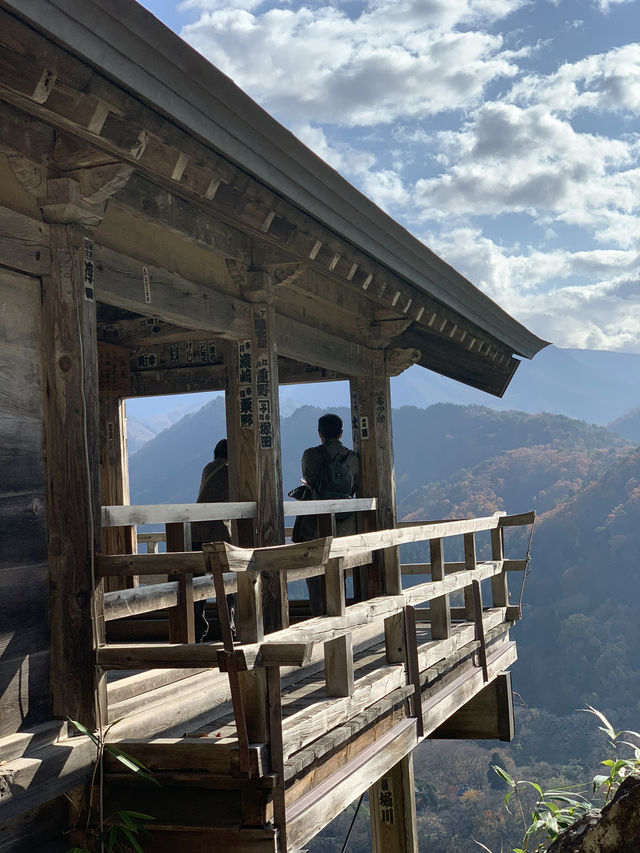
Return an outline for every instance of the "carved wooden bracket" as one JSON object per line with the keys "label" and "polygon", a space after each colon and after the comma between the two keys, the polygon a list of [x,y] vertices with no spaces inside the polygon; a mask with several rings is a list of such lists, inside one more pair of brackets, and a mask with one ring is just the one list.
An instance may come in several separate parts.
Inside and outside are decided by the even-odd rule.
{"label": "carved wooden bracket", "polygon": [[385,371],[388,376],[398,376],[412,365],[420,361],[421,355],[421,351],[416,348],[396,348],[385,351]]}
{"label": "carved wooden bracket", "polygon": [[133,168],[125,164],[106,164],[88,168],[71,171],[61,178],[49,179],[46,183],[46,195],[40,197],[38,201],[45,221],[52,223],[75,223],[89,227],[96,227],[102,222],[108,201],[127,183],[133,172]]}
{"label": "carved wooden bracket", "polygon": [[295,281],[305,270],[305,264],[293,262],[284,262],[247,266],[233,259],[227,259],[226,263],[230,276],[238,286],[242,297],[249,302],[271,304],[281,293],[283,287]]}
{"label": "carved wooden bracket", "polygon": [[369,340],[369,345],[374,348],[385,348],[397,337],[405,331],[412,324],[412,319],[408,318],[388,319],[375,320],[372,322],[363,318],[358,321],[358,326],[360,330]]}

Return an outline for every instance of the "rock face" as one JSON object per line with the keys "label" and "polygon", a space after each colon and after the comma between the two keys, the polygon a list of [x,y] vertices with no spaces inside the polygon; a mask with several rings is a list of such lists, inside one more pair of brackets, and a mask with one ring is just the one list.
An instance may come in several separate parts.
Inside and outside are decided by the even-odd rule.
{"label": "rock face", "polygon": [[620,786],[612,801],[599,812],[594,810],[590,812],[559,836],[557,840],[548,848],[548,853],[638,853],[640,849],[640,773],[633,773],[628,776]]}

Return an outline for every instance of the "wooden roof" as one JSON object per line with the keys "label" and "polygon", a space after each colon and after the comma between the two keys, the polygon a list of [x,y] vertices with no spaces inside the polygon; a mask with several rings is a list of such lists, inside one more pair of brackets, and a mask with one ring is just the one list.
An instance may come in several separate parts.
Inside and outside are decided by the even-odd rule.
{"label": "wooden roof", "polygon": [[[51,186],[62,177],[80,183],[78,206],[88,226],[102,222],[105,198],[111,198],[102,229],[105,245],[120,249],[115,234],[125,232],[131,216],[158,225],[207,250],[221,261],[205,284],[192,275],[187,283],[161,263],[151,273],[183,294],[190,290],[193,305],[172,308],[177,296],[154,299],[152,310],[126,286],[134,272],[125,273],[120,289],[112,274],[108,290],[97,297],[121,313],[103,315],[103,325],[130,317],[157,316],[177,327],[163,330],[164,340],[180,338],[180,328],[241,337],[247,302],[269,300],[276,303],[279,354],[346,374],[361,374],[369,349],[405,350],[394,369],[400,370],[412,361],[495,395],[502,395],[520,362],[513,355],[531,358],[546,344],[516,321],[329,167],[202,57],[133,0],[0,0],[0,6],[29,24],[28,28],[16,20],[2,49],[16,60],[0,64],[0,98],[55,130],[56,172],[43,174]],[[203,311],[200,287],[212,294],[211,279],[216,293],[215,312]],[[102,260],[113,272],[123,266],[123,256],[105,251]],[[49,221],[58,221],[55,198],[40,208]],[[126,245],[124,255],[136,256],[135,246]],[[94,175],[99,179],[99,188],[89,186]]]}

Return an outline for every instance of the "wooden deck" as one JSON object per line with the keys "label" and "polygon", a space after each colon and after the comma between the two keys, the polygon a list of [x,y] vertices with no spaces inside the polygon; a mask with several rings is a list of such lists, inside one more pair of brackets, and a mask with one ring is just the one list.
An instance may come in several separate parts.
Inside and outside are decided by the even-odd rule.
{"label": "wooden deck", "polygon": [[[513,722],[508,669],[518,656],[509,632],[521,609],[509,601],[507,575],[526,568],[526,560],[504,558],[504,530],[532,523],[534,514],[427,523],[288,546],[248,550],[214,542],[202,552],[98,557],[96,573],[129,575],[152,563],[155,575],[168,570],[174,581],[103,594],[97,586],[96,603],[109,621],[169,605],[169,631],[184,634],[184,642],[104,642],[96,649],[103,720],[116,723],[108,737],[151,770],[161,787],[146,782],[112,759],[106,759],[106,809],[134,809],[155,816],[150,828],[152,851],[204,851],[228,845],[235,851],[296,851],[365,791],[373,792],[425,737],[512,738]],[[87,780],[93,753],[85,737],[68,738],[59,730],[40,734],[40,746],[24,737],[9,744],[16,784],[12,793],[16,813]],[[271,570],[297,578],[324,573],[327,587],[327,616],[299,620],[285,629],[265,635],[260,624],[260,578]],[[345,578],[376,553],[405,543],[429,541],[430,562],[403,565],[397,593],[360,601],[345,599]],[[198,644],[188,641],[193,597],[208,597],[217,590],[223,642]],[[228,628],[225,592],[238,588],[240,643],[235,643]],[[443,542],[457,539],[465,560],[445,562]],[[476,557],[476,534],[486,534],[490,560]],[[199,561],[212,575],[192,578]],[[43,774],[50,780],[45,794],[40,786]]]}

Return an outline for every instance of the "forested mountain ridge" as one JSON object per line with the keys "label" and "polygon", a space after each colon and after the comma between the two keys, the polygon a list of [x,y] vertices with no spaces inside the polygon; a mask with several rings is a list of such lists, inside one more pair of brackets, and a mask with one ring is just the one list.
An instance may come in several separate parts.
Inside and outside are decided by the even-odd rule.
{"label": "forested mountain ridge", "polygon": [[[606,429],[557,415],[498,412],[484,407],[441,404],[423,410],[406,406],[394,411],[395,464],[398,487],[398,515],[415,520],[537,510],[531,566],[524,593],[524,619],[513,628],[519,659],[512,670],[518,708],[516,738],[512,744],[427,742],[415,752],[420,848],[435,853],[465,853],[475,848],[471,839],[476,837],[495,851],[511,849],[522,835],[516,819],[503,812],[503,792],[496,787],[491,764],[500,763],[519,778],[535,779],[548,787],[573,786],[598,771],[597,763],[604,754],[604,740],[586,714],[572,713],[589,703],[606,711],[617,728],[640,729],[640,656],[638,647],[637,602],[640,598],[640,572],[636,571],[640,546],[640,448]],[[197,491],[201,470],[225,429],[224,401],[216,399],[151,441],[131,458],[132,503],[192,502]],[[305,407],[282,419],[283,477],[285,491],[299,481],[302,449],[317,442],[316,424],[321,408]],[[311,853],[328,853],[341,847],[352,813],[346,813],[310,844]],[[370,850],[365,817],[359,820],[350,843],[353,853]],[[510,576],[512,600],[518,601],[520,575]],[[522,556],[523,541],[510,555]],[[338,409],[348,427],[349,411]]]}

